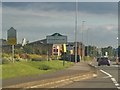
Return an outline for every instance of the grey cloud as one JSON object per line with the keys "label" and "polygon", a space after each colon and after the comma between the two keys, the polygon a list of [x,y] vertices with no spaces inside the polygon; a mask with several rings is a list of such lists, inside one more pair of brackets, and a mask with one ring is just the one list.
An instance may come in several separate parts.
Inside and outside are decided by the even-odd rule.
{"label": "grey cloud", "polygon": [[[25,9],[29,9],[35,11],[41,11],[39,10],[48,11],[52,10],[61,11],[67,11],[65,12],[75,11],[75,2],[4,2],[3,5],[3,7],[9,7],[16,8],[24,10]],[[103,14],[108,13],[117,14],[118,10],[118,3],[116,2],[79,2],[78,7],[79,5],[79,10],[80,12],[84,12],[98,14]]]}
{"label": "grey cloud", "polygon": [[[74,41],[74,37],[75,17],[75,12],[74,14],[75,8],[75,2],[74,4],[72,3],[4,3],[3,6],[3,33],[5,38],[6,36],[6,32],[12,25],[18,32],[18,41],[21,41],[24,37],[31,41],[34,41],[45,38],[46,36],[54,33],[57,32],[68,36],[68,41]],[[83,18],[87,21],[85,25],[87,26],[89,24],[95,25],[98,27],[93,26],[89,32],[89,42],[95,44],[99,46],[112,45],[114,46],[115,41],[116,43],[115,37],[117,36],[116,30],[115,33],[113,31],[117,29],[109,27],[107,28],[111,29],[110,31],[106,30],[105,26],[104,25],[109,23],[111,24],[115,23],[116,25],[116,18],[112,18],[109,14],[109,13],[114,14],[116,14],[116,10],[116,3],[79,3],[79,11],[85,12],[87,13],[81,13],[83,14],[82,16],[80,12],[79,15],[79,17],[78,24],[81,25],[81,21]],[[81,32],[78,32],[78,41],[81,41]],[[84,42],[86,45],[86,30],[84,33]],[[99,17],[104,14],[107,13],[107,15],[104,15],[103,17]],[[100,25],[101,23],[101,27],[96,25]],[[115,6],[115,7],[113,7],[111,6]]]}
{"label": "grey cloud", "polygon": [[106,46],[110,45],[111,47],[111,45],[115,47],[117,46],[117,38],[116,40],[117,36],[117,33],[118,35],[117,30],[115,26],[111,31],[106,30],[105,26],[103,27],[102,25],[101,27],[99,26],[95,28],[90,28],[89,30],[84,32],[84,40],[87,45],[87,36],[88,38],[88,43],[91,44],[96,45],[100,47],[102,46]]}

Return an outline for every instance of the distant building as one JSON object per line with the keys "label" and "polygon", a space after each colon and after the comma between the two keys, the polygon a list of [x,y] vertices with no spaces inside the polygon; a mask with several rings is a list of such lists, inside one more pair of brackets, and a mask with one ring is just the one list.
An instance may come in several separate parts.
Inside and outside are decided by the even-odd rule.
{"label": "distant building", "polygon": [[[80,57],[80,58],[84,56],[85,56],[85,47],[83,43],[79,42],[77,42],[77,55],[81,56]],[[75,55],[75,42],[68,42],[66,46],[67,48],[67,52],[70,52],[70,55]]]}
{"label": "distant building", "polygon": [[3,39],[0,39],[0,45],[8,45],[7,40]]}
{"label": "distant building", "polygon": [[54,45],[50,44],[47,44],[47,40],[45,39],[41,40],[40,40],[32,42],[28,44],[27,45],[31,46],[33,50],[33,53],[42,54],[47,54],[47,53],[51,55],[52,55],[52,46]]}
{"label": "distant building", "polygon": [[7,40],[3,39],[0,39],[0,52],[2,52],[3,48],[3,46],[7,46],[8,44],[7,45]]}

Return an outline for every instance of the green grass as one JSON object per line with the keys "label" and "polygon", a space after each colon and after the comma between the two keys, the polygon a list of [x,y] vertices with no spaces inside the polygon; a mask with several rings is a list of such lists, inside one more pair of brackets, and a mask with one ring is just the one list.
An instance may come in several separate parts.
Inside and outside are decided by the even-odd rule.
{"label": "green grass", "polygon": [[68,67],[74,64],[71,62],[66,62],[64,67],[63,65],[63,62],[58,60],[53,60],[55,61],[43,61],[39,62],[39,61],[34,62],[36,61],[32,61],[24,62],[26,61],[22,62],[18,62],[5,64],[2,65],[2,79],[11,78],[15,77],[28,76],[38,74],[43,74],[53,72],[57,70],[60,70]]}

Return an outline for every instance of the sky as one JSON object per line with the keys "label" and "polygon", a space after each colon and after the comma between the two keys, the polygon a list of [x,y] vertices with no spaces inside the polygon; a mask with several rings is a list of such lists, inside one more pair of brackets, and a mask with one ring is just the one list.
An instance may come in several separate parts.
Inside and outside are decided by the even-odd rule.
{"label": "sky", "polygon": [[[75,2],[9,2],[4,2],[2,4],[2,38],[7,39],[7,31],[10,27],[14,27],[17,31],[17,39],[19,43],[21,43],[23,38],[25,38],[31,42],[43,39],[45,39],[47,35],[50,35],[57,32],[63,35],[67,35],[68,37],[68,42],[70,41],[74,41],[75,39],[75,6]],[[100,47],[112,46],[115,47],[117,46],[118,26],[118,3],[116,2],[79,2],[78,4],[77,23],[77,41],[81,41],[86,45],[94,45]],[[85,21],[83,26],[83,21]],[[82,36],[83,34],[83,38],[82,40]]]}
{"label": "sky", "polygon": [[[119,0],[34,0],[34,2],[76,2],[74,1],[83,2],[119,2]],[[33,2],[33,0],[0,0],[3,2]]]}

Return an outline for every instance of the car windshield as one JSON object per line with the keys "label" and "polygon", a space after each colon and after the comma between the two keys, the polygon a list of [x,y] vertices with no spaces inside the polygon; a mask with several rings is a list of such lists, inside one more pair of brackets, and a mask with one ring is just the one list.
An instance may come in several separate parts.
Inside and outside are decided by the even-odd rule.
{"label": "car windshield", "polygon": [[101,58],[101,60],[108,60],[108,58],[103,58],[105,57]]}

